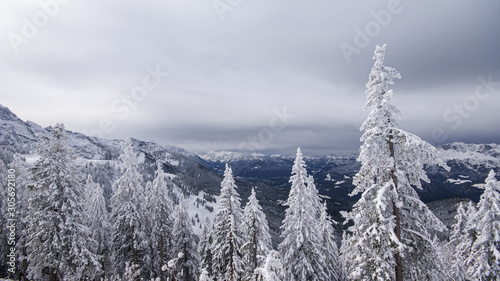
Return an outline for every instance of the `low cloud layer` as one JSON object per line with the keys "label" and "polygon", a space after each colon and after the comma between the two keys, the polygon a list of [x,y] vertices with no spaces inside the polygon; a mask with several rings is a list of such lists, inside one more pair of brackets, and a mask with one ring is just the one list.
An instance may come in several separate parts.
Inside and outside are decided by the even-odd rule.
{"label": "low cloud layer", "polygon": [[[422,1],[301,2],[297,1],[179,1],[150,1],[143,3],[116,1],[45,1],[29,3],[8,0],[0,3],[0,29],[4,42],[0,47],[0,101],[24,120],[32,120],[46,127],[63,121],[69,129],[110,138],[134,137],[182,147],[199,152],[226,149],[271,153],[292,152],[297,145],[310,154],[357,151],[359,144],[359,128],[368,113],[363,111],[365,85],[373,63],[372,56],[375,45],[388,43],[385,63],[401,72],[403,78],[394,85],[394,103],[402,112],[401,126],[436,145],[452,141],[481,142],[500,142],[500,54],[499,3],[490,1],[441,3]],[[288,117],[283,120],[276,119],[284,110]]]}

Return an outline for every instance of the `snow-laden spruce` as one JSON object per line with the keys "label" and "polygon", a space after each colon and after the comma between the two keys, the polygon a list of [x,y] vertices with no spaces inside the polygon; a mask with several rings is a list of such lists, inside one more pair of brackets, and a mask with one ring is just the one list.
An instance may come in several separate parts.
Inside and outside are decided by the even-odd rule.
{"label": "snow-laden spruce", "polygon": [[41,142],[38,148],[39,158],[31,169],[31,178],[34,182],[35,190],[29,205],[29,237],[27,242],[28,248],[29,278],[37,280],[42,279],[44,274],[48,274],[51,280],[83,280],[87,278],[93,279],[100,274],[101,266],[98,256],[91,251],[95,248],[96,242],[90,238],[91,233],[86,224],[88,218],[85,212],[82,178],[75,163],[75,157],[72,150],[68,144],[68,139],[64,125],[58,124],[51,129],[50,136],[39,135]]}
{"label": "snow-laden spruce", "polygon": [[346,221],[352,220],[355,224],[348,230],[352,233],[344,239],[343,255],[348,256],[347,272],[350,279],[357,280],[442,280],[441,264],[437,258],[436,247],[432,241],[430,230],[442,231],[446,228],[431,212],[419,198],[413,187],[421,188],[421,181],[429,181],[423,168],[424,164],[437,164],[447,167],[439,158],[437,150],[429,144],[413,134],[401,130],[397,120],[401,117],[399,110],[390,103],[393,93],[389,88],[395,78],[399,79],[401,76],[394,68],[383,65],[386,45],[376,47],[374,57],[375,63],[370,73],[366,91],[367,97],[365,109],[371,108],[371,112],[360,129],[364,131],[361,139],[362,143],[358,160],[362,166],[352,182],[356,187],[350,195],[361,193],[361,197],[347,216]]}
{"label": "snow-laden spruce", "polygon": [[103,191],[100,184],[94,182],[91,175],[88,175],[85,186],[86,196],[87,194],[86,203],[87,211],[89,219],[87,223],[90,229],[91,238],[96,241],[95,248],[93,252],[97,254],[102,268],[101,274],[95,277],[105,279],[106,273],[110,274],[112,269],[111,260],[111,236],[110,238],[111,225],[109,221],[109,214],[106,207]]}
{"label": "snow-laden spruce", "polygon": [[214,274],[217,280],[235,281],[240,279],[243,273],[243,266],[240,255],[239,250],[243,242],[242,235],[240,229],[243,213],[241,206],[241,200],[237,191],[231,168],[226,164],[223,182],[222,180],[220,195],[217,199],[219,207],[215,216],[215,221],[212,235],[213,239],[212,247],[213,261],[213,268]]}
{"label": "snow-laden spruce", "polygon": [[243,212],[242,229],[243,238],[245,242],[241,247],[242,259],[245,269],[243,280],[249,280],[253,279],[255,269],[262,265],[272,247],[271,242],[271,236],[269,233],[269,228],[266,217],[256,197],[256,193],[253,187],[250,196]]}
{"label": "snow-laden spruce", "polygon": [[122,276],[127,262],[133,267],[137,267],[141,274],[149,274],[146,261],[151,260],[148,256],[149,252],[149,233],[147,233],[148,219],[146,215],[145,206],[144,185],[142,176],[138,173],[138,161],[129,138],[123,145],[123,154],[119,157],[122,161],[122,175],[113,185],[114,195],[110,199],[112,230],[112,247],[114,255],[115,276]]}
{"label": "snow-laden spruce", "polygon": [[465,266],[464,261],[465,259],[462,252],[457,250],[459,249],[458,245],[466,241],[463,240],[467,235],[466,231],[468,222],[467,213],[464,207],[464,203],[462,201],[458,207],[456,213],[454,217],[455,221],[456,221],[452,228],[448,245],[449,249],[452,249],[451,264],[449,271],[453,279],[457,281],[461,280],[465,280]]}
{"label": "snow-laden spruce", "polygon": [[329,276],[330,270],[327,268],[326,259],[323,249],[323,235],[318,227],[319,223],[319,216],[322,206],[313,183],[312,179],[307,176],[306,168],[301,150],[298,148],[294,164],[292,167],[292,175],[290,179],[291,187],[290,193],[285,205],[288,206],[282,226],[283,231],[281,235],[283,239],[278,248],[281,255],[285,273],[285,280],[295,281],[308,280],[335,280],[336,276]]}
{"label": "snow-laden spruce", "polygon": [[200,239],[198,245],[198,251],[200,259],[200,264],[201,270],[200,281],[202,277],[207,280],[212,279],[209,277],[214,276],[213,271],[213,266],[212,259],[213,261],[212,248],[212,244],[213,240],[212,235],[213,227],[209,217],[207,216],[204,221],[200,235]]}
{"label": "snow-laden spruce", "polygon": [[475,228],[477,232],[477,236],[470,250],[470,253],[465,261],[467,271],[466,276],[471,280],[496,280],[500,279],[500,186],[495,177],[495,172],[491,170],[486,180],[485,191],[481,196],[477,208],[477,212],[473,213],[469,221],[475,222]]}
{"label": "snow-laden spruce", "polygon": [[285,280],[284,270],[283,266],[279,252],[275,251],[276,250],[271,250],[267,256],[264,263],[262,267],[257,268],[255,272],[256,274],[256,281],[281,281]]}
{"label": "snow-laden spruce", "polygon": [[148,185],[146,197],[147,201],[146,203],[149,216],[149,235],[151,243],[151,259],[152,275],[158,277],[163,280],[165,276],[165,272],[161,270],[162,266],[167,264],[168,260],[176,254],[172,249],[173,246],[172,241],[173,219],[171,217],[174,211],[173,203],[168,193],[172,190],[173,183],[167,174],[163,170],[162,165],[160,162],[157,167],[156,176],[152,183]]}
{"label": "snow-laden spruce", "polygon": [[184,197],[181,193],[180,201],[178,205],[176,206],[174,214],[173,237],[173,246],[174,253],[177,253],[177,258],[174,265],[173,270],[178,280],[189,281],[197,281],[199,274],[199,258],[190,219],[186,209]]}
{"label": "snow-laden spruce", "polygon": [[[465,264],[470,254],[473,245],[477,238],[476,222],[473,220],[476,212],[476,209],[473,202],[469,201],[467,208],[463,210],[459,207],[456,216],[457,222],[453,226],[449,244],[453,251],[452,259],[451,274],[456,281],[466,280],[467,268]],[[465,212],[465,214],[461,213]]]}
{"label": "snow-laden spruce", "polygon": [[319,224],[319,230],[322,236],[322,245],[323,253],[325,257],[326,268],[327,274],[331,279],[329,280],[341,280],[340,276],[339,251],[334,233],[333,223],[337,223],[328,215],[326,201],[323,204],[320,215]]}

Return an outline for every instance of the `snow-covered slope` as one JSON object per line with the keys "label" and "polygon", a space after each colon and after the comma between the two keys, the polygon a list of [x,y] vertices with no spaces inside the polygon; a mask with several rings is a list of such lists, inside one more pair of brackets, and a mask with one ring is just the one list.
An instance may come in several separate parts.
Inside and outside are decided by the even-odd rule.
{"label": "snow-covered slope", "polygon": [[46,134],[48,132],[40,126],[33,122],[29,121],[25,122],[20,119],[6,107],[0,105],[0,145],[7,145],[26,144],[31,143],[37,140],[36,133]]}
{"label": "snow-covered slope", "polygon": [[242,153],[238,152],[224,151],[211,151],[207,153],[199,155],[199,157],[206,161],[215,162],[229,163],[230,162],[242,160],[249,160],[260,159],[264,157],[265,155],[257,153],[247,154]]}
{"label": "snow-covered slope", "polygon": [[466,165],[471,168],[483,167],[488,168],[496,168],[500,167],[500,145],[496,144],[468,144],[457,142],[453,142],[455,143],[446,144],[439,147],[439,151],[442,158],[446,161],[455,161],[460,163]]}
{"label": "snow-covered slope", "polygon": [[[200,230],[206,216],[213,217],[217,208],[216,197],[220,192],[221,175],[203,166],[204,161],[196,155],[182,148],[171,146],[164,146],[152,141],[144,141],[132,138],[132,144],[141,164],[140,171],[145,181],[152,181],[158,164],[162,165],[164,171],[170,175],[175,187],[174,194],[184,194],[195,232]],[[68,131],[69,143],[78,157],[77,161],[83,169],[83,172],[92,174],[95,181],[100,183],[104,190],[105,196],[108,202],[113,192],[111,186],[121,173],[120,169],[121,163],[119,157],[122,153],[121,143],[125,140],[111,140],[87,136],[81,133]],[[6,107],[0,105],[0,150],[5,149],[12,153],[18,153],[25,157],[27,161],[32,163],[37,159],[36,148],[39,141],[37,134],[48,135],[52,127],[44,128],[31,121],[24,122]],[[271,187],[264,184],[251,183],[238,181],[239,192],[244,203],[250,194],[251,187],[258,186],[257,195],[268,215],[274,238],[278,238],[279,226],[283,217],[282,206],[277,203],[286,198],[286,192],[276,191]]]}

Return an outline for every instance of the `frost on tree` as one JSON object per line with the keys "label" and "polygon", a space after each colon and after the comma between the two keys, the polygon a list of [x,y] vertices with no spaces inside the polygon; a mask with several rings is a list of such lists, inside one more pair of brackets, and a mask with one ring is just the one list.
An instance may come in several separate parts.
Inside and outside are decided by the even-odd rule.
{"label": "frost on tree", "polygon": [[321,248],[323,252],[325,258],[326,268],[326,272],[329,279],[333,281],[340,280],[340,274],[339,253],[338,248],[334,234],[335,232],[333,226],[334,223],[337,223],[328,215],[327,210],[326,202],[324,202],[320,214],[319,225],[318,223],[321,236]]}
{"label": "frost on tree", "polygon": [[350,195],[361,193],[361,197],[346,218],[354,222],[354,226],[348,229],[352,233],[345,238],[343,250],[352,258],[347,268],[349,278],[355,280],[409,280],[442,279],[442,269],[429,230],[443,231],[445,227],[419,198],[413,187],[421,189],[421,181],[429,181],[423,168],[425,164],[437,164],[449,168],[440,160],[436,149],[418,137],[400,129],[398,122],[400,111],[390,103],[393,93],[388,87],[394,83],[393,79],[402,77],[396,70],[383,64],[386,46],[376,46],[374,57],[375,63],[370,73],[366,91],[367,97],[365,109],[371,108],[371,112],[361,128],[364,132],[361,138],[362,144],[358,160],[362,166],[352,182],[356,187]]}
{"label": "frost on tree", "polygon": [[99,184],[94,182],[92,176],[88,175],[85,186],[86,194],[86,202],[88,217],[88,225],[90,229],[91,237],[96,243],[93,252],[97,254],[103,271],[95,277],[105,278],[107,273],[111,273],[111,257],[110,253],[111,249],[111,239],[110,237],[111,225],[109,221],[109,214],[106,208],[105,199],[103,194],[103,190]]}
{"label": "frost on tree", "polygon": [[495,172],[491,170],[486,180],[485,190],[481,197],[477,207],[477,212],[472,216],[471,221],[475,222],[475,227],[477,231],[477,238],[473,244],[468,257],[465,262],[467,269],[467,277],[472,280],[495,280],[500,279],[500,186],[495,177]]}
{"label": "frost on tree", "polygon": [[338,248],[335,240],[333,227],[332,223],[337,223],[331,219],[327,212],[326,202],[322,203],[317,189],[314,183],[314,178],[310,174],[307,178],[307,182],[306,193],[309,199],[312,213],[314,211],[314,216],[317,220],[316,224],[320,238],[320,248],[324,256],[324,262],[321,264],[324,268],[325,273],[329,280],[335,281],[339,279]]}
{"label": "frost on tree", "polygon": [[174,253],[177,253],[178,258],[176,260],[174,267],[174,272],[177,277],[177,280],[188,281],[197,281],[199,274],[199,259],[197,250],[197,246],[194,241],[194,234],[192,228],[191,223],[185,204],[183,195],[181,194],[179,205],[175,207],[173,231],[174,247]]}
{"label": "frost on tree", "polygon": [[200,280],[204,276],[208,279],[215,274],[213,272],[213,268],[212,259],[213,261],[212,248],[211,250],[213,240],[212,235],[212,229],[213,231],[212,223],[207,215],[203,224],[200,236],[200,240],[198,244],[198,251],[200,259],[200,265],[201,271]]}
{"label": "frost on tree", "polygon": [[244,279],[248,280],[252,279],[255,269],[263,263],[267,255],[272,248],[271,241],[271,237],[269,233],[269,229],[265,215],[256,197],[256,194],[254,188],[252,188],[251,194],[244,209],[243,216],[242,227],[243,237],[246,242],[241,248],[243,258],[242,260],[245,267]]}
{"label": "frost on tree", "polygon": [[[466,262],[471,252],[472,247],[478,236],[475,219],[476,209],[473,202],[469,201],[468,205],[466,210],[457,209],[457,219],[463,216],[463,219],[457,221],[457,222],[453,227],[450,239],[450,246],[454,247],[453,258],[452,256],[453,262],[451,270],[452,276],[457,280],[466,280],[467,269]],[[464,215],[460,214],[465,211]]]}
{"label": "frost on tree", "polygon": [[321,205],[316,197],[310,196],[316,193],[306,186],[312,180],[308,178],[301,150],[298,148],[294,164],[292,168],[292,175],[290,179],[291,187],[290,193],[285,205],[288,206],[282,226],[283,231],[281,235],[283,239],[278,248],[282,258],[286,280],[294,281],[309,280],[329,280],[326,270],[325,256],[322,247],[322,237],[318,227],[318,219],[319,210],[316,208]]}
{"label": "frost on tree", "polygon": [[144,212],[144,188],[143,179],[138,170],[138,161],[129,138],[123,145],[123,153],[120,157],[122,164],[122,170],[123,174],[117,179],[113,185],[114,194],[110,201],[112,230],[112,247],[114,255],[115,274],[121,276],[125,269],[125,264],[128,262],[130,266],[137,267],[141,274],[149,273],[148,269],[142,270],[148,265],[143,261],[148,260],[149,237],[149,233],[146,233],[147,222],[147,217]]}
{"label": "frost on tree", "polygon": [[267,256],[262,267],[260,267],[255,270],[256,279],[253,280],[260,281],[279,281],[286,280],[285,277],[284,271],[279,252],[275,251],[276,250],[271,250]]}
{"label": "frost on tree", "polygon": [[219,206],[218,210],[215,216],[215,221],[212,235],[213,239],[212,247],[213,261],[213,268],[214,274],[217,280],[235,281],[240,279],[243,272],[243,267],[239,250],[243,242],[240,229],[242,217],[242,212],[240,198],[236,190],[236,185],[233,177],[231,168],[226,164],[223,180],[221,184],[221,191],[220,195],[217,199]]}
{"label": "frost on tree", "polygon": [[174,254],[172,250],[172,234],[173,226],[172,215],[174,210],[172,201],[169,196],[169,192],[172,188],[173,184],[167,174],[164,173],[161,162],[159,164],[156,172],[156,176],[153,182],[147,190],[147,208],[149,211],[150,230],[149,235],[151,239],[151,249],[152,267],[153,275],[160,277],[163,281],[165,273],[161,270],[162,266],[166,264]]}
{"label": "frost on tree", "polygon": [[78,168],[75,163],[75,157],[72,150],[69,146],[66,131],[62,124],[57,124],[51,131],[49,136],[40,135],[41,143],[38,149],[39,158],[31,169],[31,178],[34,182],[35,191],[29,203],[29,237],[27,242],[28,250],[29,278],[38,280],[42,278],[44,274],[48,274],[50,280],[82,280],[86,278],[93,279],[101,270],[98,256],[92,252],[96,242],[90,238],[91,233],[86,224],[88,219],[85,212],[82,179]]}
{"label": "frost on tree", "polygon": [[[448,248],[453,250],[452,253],[449,270],[450,274],[454,280],[465,280],[465,266],[464,261],[465,259],[462,252],[458,250],[461,243],[465,242],[467,235],[467,226],[468,222],[467,213],[462,202],[461,202],[457,208],[457,212],[454,218],[456,222],[452,227],[452,228],[448,245]],[[468,248],[470,249],[471,244],[467,249]]]}

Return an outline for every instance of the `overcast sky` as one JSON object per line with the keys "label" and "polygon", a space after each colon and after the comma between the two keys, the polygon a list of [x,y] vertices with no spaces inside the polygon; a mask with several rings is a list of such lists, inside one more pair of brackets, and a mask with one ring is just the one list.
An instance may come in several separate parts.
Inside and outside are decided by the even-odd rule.
{"label": "overcast sky", "polygon": [[182,147],[195,152],[214,150],[239,150],[268,153],[290,153],[299,145],[306,154],[317,154],[358,151],[360,127],[369,112],[363,111],[366,83],[373,63],[372,56],[376,45],[387,43],[385,65],[395,67],[403,76],[395,85],[393,102],[402,112],[401,127],[435,144],[456,141],[481,143],[500,142],[500,1],[392,1],[186,0],[141,1],[55,0],[27,1],[5,0],[0,2],[0,98],[0,104],[8,107],[21,118],[47,127],[61,121],[70,130],[111,138],[134,137]]}

